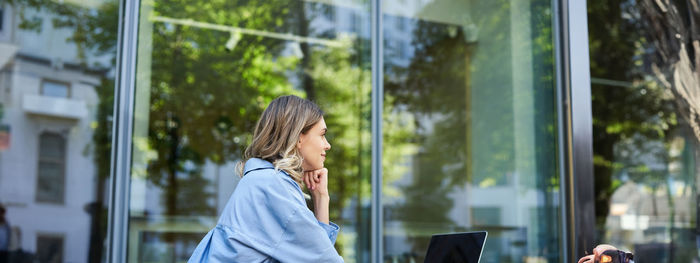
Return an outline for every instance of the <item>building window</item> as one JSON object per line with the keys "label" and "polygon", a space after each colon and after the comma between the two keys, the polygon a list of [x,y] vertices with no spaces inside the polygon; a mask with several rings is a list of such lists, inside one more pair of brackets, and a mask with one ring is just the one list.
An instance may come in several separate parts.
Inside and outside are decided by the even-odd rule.
{"label": "building window", "polygon": [[59,263],[63,262],[63,257],[64,239],[63,235],[49,234],[40,234],[37,236],[36,251],[36,258],[38,262]]}
{"label": "building window", "polygon": [[2,8],[0,8],[0,31],[4,30],[3,29],[4,21],[4,9]]}
{"label": "building window", "polygon": [[68,98],[70,95],[70,87],[68,83],[52,81],[44,80],[41,87],[41,94],[45,96]]}
{"label": "building window", "polygon": [[358,31],[360,27],[359,23],[360,19],[359,16],[361,15],[355,12],[351,12],[350,17],[350,24],[351,26],[349,30],[354,31]]}
{"label": "building window", "polygon": [[45,132],[40,135],[39,148],[39,160],[36,199],[37,202],[64,204],[65,180],[65,159],[66,143],[64,137],[58,134]]}
{"label": "building window", "polygon": [[501,207],[472,207],[471,209],[472,221],[472,225],[477,226],[487,226],[498,225],[502,224],[501,215]]}
{"label": "building window", "polygon": [[397,17],[396,20],[396,26],[397,30],[401,32],[405,32],[406,27],[406,23],[408,19],[401,17]]}

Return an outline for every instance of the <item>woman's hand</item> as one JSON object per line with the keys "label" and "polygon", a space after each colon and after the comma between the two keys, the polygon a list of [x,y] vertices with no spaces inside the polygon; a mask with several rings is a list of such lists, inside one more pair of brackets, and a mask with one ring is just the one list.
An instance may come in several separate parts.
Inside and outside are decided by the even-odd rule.
{"label": "woman's hand", "polygon": [[580,259],[579,259],[578,263],[594,263],[596,258],[599,258],[603,253],[604,252],[608,250],[617,250],[617,248],[613,246],[605,244],[602,244],[597,246],[593,249],[594,254],[585,256]]}
{"label": "woman's hand", "polygon": [[327,168],[323,168],[315,170],[303,172],[303,179],[306,186],[311,193],[313,197],[326,195],[328,197],[328,172]]}
{"label": "woman's hand", "polygon": [[318,221],[329,225],[329,204],[330,200],[328,192],[328,170],[325,168],[303,172],[303,179],[305,184],[311,193],[314,205],[314,213]]}

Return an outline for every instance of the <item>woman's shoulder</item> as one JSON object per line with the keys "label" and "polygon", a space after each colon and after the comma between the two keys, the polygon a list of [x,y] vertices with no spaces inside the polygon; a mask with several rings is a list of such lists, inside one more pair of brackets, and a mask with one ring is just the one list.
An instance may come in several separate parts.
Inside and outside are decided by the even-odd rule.
{"label": "woman's shoulder", "polygon": [[277,170],[272,167],[264,169],[257,169],[246,174],[239,182],[237,187],[247,188],[270,189],[279,190],[283,189],[291,193],[295,193],[301,190],[300,185],[296,182],[285,172],[281,170]]}
{"label": "woman's shoulder", "polygon": [[[296,190],[288,181],[284,179],[285,175],[283,171],[278,171],[274,169],[260,169],[247,174],[239,181],[226,206],[219,222],[226,225],[238,226],[250,222],[258,222],[259,218],[251,218],[250,215],[259,215],[264,212],[291,214],[295,208],[288,204],[305,204],[299,196],[303,196],[300,190]],[[267,209],[260,210],[261,207],[267,207]],[[253,210],[258,211],[255,213],[249,213]]]}
{"label": "woman's shoulder", "polygon": [[274,165],[268,161],[258,158],[251,158],[245,162],[244,169],[244,174],[243,179],[248,178],[255,182],[267,182],[267,180],[274,178],[281,178],[285,181],[289,183],[293,183],[293,185],[298,186],[298,184],[293,180],[289,174],[282,170],[275,169]]}

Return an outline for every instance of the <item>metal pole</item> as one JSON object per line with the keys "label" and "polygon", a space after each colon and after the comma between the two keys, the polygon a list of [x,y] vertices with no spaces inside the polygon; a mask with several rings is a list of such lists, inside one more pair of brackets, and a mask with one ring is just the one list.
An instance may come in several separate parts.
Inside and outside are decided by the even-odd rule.
{"label": "metal pole", "polygon": [[383,262],[383,221],[381,197],[382,195],[382,138],[383,140],[382,127],[383,97],[383,33],[381,4],[381,0],[371,0],[371,57],[372,91],[371,97],[372,103],[371,131],[372,137],[372,160],[371,165],[372,169],[371,178],[371,205],[372,209],[371,218],[371,262],[378,263]]}
{"label": "metal pole", "polygon": [[559,23],[560,27],[559,33],[561,37],[559,42],[562,72],[561,77],[563,110],[559,113],[564,115],[566,150],[566,175],[562,178],[565,182],[566,204],[566,219],[568,234],[568,258],[570,262],[593,250],[595,234],[594,183],[593,171],[592,128],[591,85],[587,21],[587,8],[586,1],[572,0],[565,0],[561,2]]}
{"label": "metal pole", "polygon": [[120,2],[119,32],[117,62],[117,78],[115,90],[115,99],[111,165],[110,189],[107,262],[126,262],[129,209],[129,191],[131,151],[132,140],[133,112],[135,83],[136,53],[137,47],[138,23],[140,0],[125,0]]}

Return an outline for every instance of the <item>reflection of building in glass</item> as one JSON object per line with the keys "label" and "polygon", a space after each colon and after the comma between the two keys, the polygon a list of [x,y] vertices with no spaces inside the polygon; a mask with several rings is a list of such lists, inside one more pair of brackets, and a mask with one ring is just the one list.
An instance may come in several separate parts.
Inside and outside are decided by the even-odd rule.
{"label": "reflection of building in glass", "polygon": [[[21,234],[15,247],[34,254],[40,261],[83,262],[88,258],[92,222],[90,213],[98,194],[97,170],[93,158],[93,136],[98,98],[95,90],[100,84],[101,78],[109,72],[105,69],[85,66],[79,59],[76,45],[66,40],[73,34],[70,30],[54,28],[52,21],[53,15],[45,13],[37,13],[30,8],[23,9],[26,15],[42,17],[36,29],[19,29],[19,13],[9,5],[2,8],[2,27],[0,33],[0,103],[4,112],[0,118],[0,124],[9,127],[10,138],[9,146],[0,152],[0,202],[6,204],[8,222]],[[100,60],[88,60],[92,63]]]}
{"label": "reflection of building in glass", "polygon": [[[630,251],[638,251],[649,257],[668,257],[671,246],[674,250],[674,259],[686,259],[693,258],[696,244],[692,242],[696,234],[695,226],[691,219],[696,216],[692,210],[696,205],[697,200],[690,193],[689,186],[685,186],[680,182],[674,182],[671,186],[670,198],[668,193],[664,191],[654,191],[647,185],[637,184],[632,181],[628,181],[623,185],[619,187],[612,196],[610,211],[606,221],[604,238]],[[682,243],[676,240],[689,240]]]}
{"label": "reflection of building in glass", "polygon": [[[507,180],[501,184],[486,187],[471,183],[464,186],[451,188],[447,194],[452,205],[445,213],[452,222],[445,224],[410,222],[393,212],[399,208],[404,201],[400,199],[387,198],[385,208],[385,230],[387,242],[385,257],[393,259],[415,258],[425,252],[420,250],[416,251],[409,241],[416,238],[429,239],[431,235],[445,232],[488,231],[488,249],[484,251],[484,262],[498,262],[517,261],[523,258],[538,259],[529,255],[542,253],[537,251],[532,251],[541,238],[537,236],[540,224],[546,221],[541,218],[543,213],[554,213],[550,207],[546,207],[541,204],[541,200],[548,198],[555,201],[554,205],[558,205],[558,193],[551,193],[547,198],[542,192],[530,189],[521,182],[521,176],[516,173],[506,175]],[[406,174],[401,180],[396,182],[395,187],[404,188],[410,184],[416,174],[414,170]],[[434,207],[441,204],[433,202]],[[426,199],[431,193],[425,193]]]}

